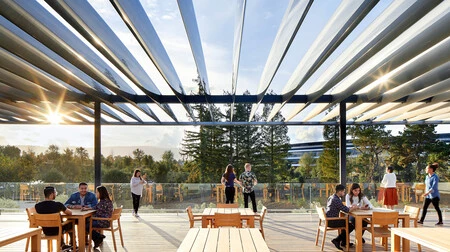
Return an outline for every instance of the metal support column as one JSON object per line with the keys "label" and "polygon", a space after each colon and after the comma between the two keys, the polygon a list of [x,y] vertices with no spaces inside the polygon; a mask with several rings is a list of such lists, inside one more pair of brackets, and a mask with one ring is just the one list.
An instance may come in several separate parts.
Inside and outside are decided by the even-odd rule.
{"label": "metal support column", "polygon": [[99,101],[95,102],[95,108],[94,115],[95,119],[94,126],[94,157],[95,179],[95,188],[101,184],[101,105]]}
{"label": "metal support column", "polygon": [[339,151],[340,173],[340,183],[345,186],[346,184],[346,131],[346,103],[344,102],[340,102],[340,110],[339,131]]}

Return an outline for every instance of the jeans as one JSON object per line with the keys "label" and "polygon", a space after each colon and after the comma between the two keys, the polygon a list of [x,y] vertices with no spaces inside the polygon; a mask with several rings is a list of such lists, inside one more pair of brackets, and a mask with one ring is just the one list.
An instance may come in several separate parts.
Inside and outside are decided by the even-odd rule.
{"label": "jeans", "polygon": [[226,204],[230,203],[234,203],[235,189],[234,187],[226,187],[225,190],[226,200]]}
{"label": "jeans", "polygon": [[257,207],[256,205],[255,192],[253,191],[249,193],[243,193],[244,199],[244,204],[245,208],[248,208],[248,198],[249,196],[252,202],[253,211],[256,212],[257,212]]}
{"label": "jeans", "polygon": [[425,198],[424,201],[422,213],[422,215],[420,219],[420,222],[423,222],[427,213],[427,210],[430,204],[431,203],[432,203],[438,215],[439,223],[442,223],[442,215],[441,211],[439,207],[439,203],[440,199],[439,197],[434,197],[436,198],[428,199],[430,198]]}
{"label": "jeans", "polygon": [[141,195],[137,195],[133,193],[132,192],[133,208],[135,213],[136,213],[137,215],[139,206]]}
{"label": "jeans", "polygon": [[[328,226],[331,227],[345,227],[346,223],[345,224],[345,220],[331,220],[328,222]],[[344,231],[342,231],[338,236],[336,239],[341,243],[346,243],[346,232]],[[349,235],[354,230],[354,226],[351,222],[347,224],[349,229],[348,231]]]}

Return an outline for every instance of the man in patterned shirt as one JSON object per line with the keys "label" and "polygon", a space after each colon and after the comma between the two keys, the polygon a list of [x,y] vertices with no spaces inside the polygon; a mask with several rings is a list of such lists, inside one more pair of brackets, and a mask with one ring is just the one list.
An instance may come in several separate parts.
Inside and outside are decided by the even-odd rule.
{"label": "man in patterned shirt", "polygon": [[249,196],[252,202],[253,211],[257,214],[257,209],[255,196],[254,187],[257,183],[257,180],[255,175],[251,170],[251,164],[246,162],[245,167],[245,171],[240,175],[239,180],[241,181],[243,188],[244,202],[245,208],[248,208],[248,198]]}
{"label": "man in patterned shirt", "polygon": [[[352,210],[357,208],[357,206],[351,206],[350,208],[346,206],[342,203],[341,197],[345,196],[345,185],[340,184],[335,187],[336,193],[328,198],[327,204],[326,215],[328,217],[339,217],[340,210],[347,213]],[[337,249],[342,250],[341,246],[346,246],[346,232],[341,232],[336,238],[332,240],[332,244],[333,243]],[[331,220],[328,224],[329,227],[345,227],[346,225],[345,220]],[[348,225],[349,230],[348,231],[349,235],[354,229],[353,223],[352,225],[351,221]],[[348,245],[353,246],[353,242]]]}

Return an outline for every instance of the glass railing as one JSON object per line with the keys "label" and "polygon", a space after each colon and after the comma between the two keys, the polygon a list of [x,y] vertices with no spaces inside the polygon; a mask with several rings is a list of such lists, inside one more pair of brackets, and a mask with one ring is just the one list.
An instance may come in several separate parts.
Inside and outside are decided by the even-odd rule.
{"label": "glass railing", "polygon": [[[141,202],[142,211],[182,211],[188,206],[193,207],[194,211],[207,207],[214,207],[217,203],[225,201],[224,187],[220,184],[174,183],[150,183],[144,187]],[[278,183],[274,184],[260,183],[254,187],[259,210],[264,205],[273,210],[303,211],[307,212],[317,205],[325,206],[327,198],[334,193],[336,183]],[[0,182],[0,208],[4,211],[11,209],[25,209],[44,199],[43,191],[46,186],[54,186],[58,193],[56,200],[64,203],[71,193],[78,191],[78,183],[35,183]],[[399,203],[396,207],[402,209],[405,204],[421,205],[423,201],[422,195],[424,190],[420,183],[397,183]],[[108,190],[111,198],[116,206],[122,205],[125,209],[132,209],[132,201],[129,183],[103,183]],[[360,183],[362,191],[375,207],[381,207],[378,197],[380,190],[379,184],[367,183]],[[450,201],[450,183],[442,183],[438,184],[441,192],[441,207],[448,208]],[[244,202],[241,187],[236,186],[235,202],[238,202],[243,208]],[[95,192],[93,184],[89,184],[89,191]],[[351,184],[347,184],[347,192],[349,191]]]}

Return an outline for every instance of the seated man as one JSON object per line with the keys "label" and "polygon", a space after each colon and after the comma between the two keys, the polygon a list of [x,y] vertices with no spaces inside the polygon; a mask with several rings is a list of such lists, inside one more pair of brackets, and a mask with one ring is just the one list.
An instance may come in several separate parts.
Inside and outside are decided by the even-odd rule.
{"label": "seated man", "polygon": [[[352,210],[357,208],[357,206],[352,206],[349,208],[342,203],[341,197],[345,196],[345,186],[340,184],[335,187],[336,192],[328,198],[327,204],[326,215],[328,217],[339,217],[340,210],[347,213]],[[341,232],[336,238],[332,240],[332,244],[333,243],[337,249],[342,250],[341,246],[346,246],[346,232]],[[345,227],[345,220],[331,220],[328,224],[329,227]],[[352,223],[348,223],[348,229],[349,227],[348,233],[350,234],[354,230],[354,226]],[[351,246],[354,244],[350,243],[349,245]]]}
{"label": "seated man", "polygon": [[[36,212],[40,214],[49,214],[63,212],[67,215],[71,215],[73,213],[60,202],[53,201],[56,197],[57,193],[55,187],[46,187],[44,190],[44,194],[45,198],[44,201],[40,202],[35,205]],[[57,227],[43,227],[43,231],[45,235],[54,236],[52,235],[57,235],[59,231]],[[62,250],[71,248],[73,246],[65,245],[63,237],[61,239]],[[70,225],[64,225],[63,228],[63,234],[66,230],[71,228]],[[72,237],[72,235],[69,236]]]}
{"label": "seated man", "polygon": [[88,187],[87,183],[81,182],[79,185],[79,191],[72,194],[69,198],[65,203],[65,206],[70,209],[80,209],[84,206],[89,207],[94,207],[97,203],[97,199],[95,194],[91,192],[88,191]]}

